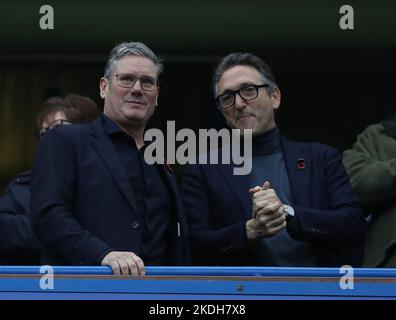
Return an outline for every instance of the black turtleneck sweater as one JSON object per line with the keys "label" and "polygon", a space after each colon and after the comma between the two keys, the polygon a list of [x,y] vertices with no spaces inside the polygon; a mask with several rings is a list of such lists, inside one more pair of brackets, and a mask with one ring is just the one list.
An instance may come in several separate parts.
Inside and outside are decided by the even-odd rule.
{"label": "black turtleneck sweater", "polygon": [[281,147],[280,140],[279,131],[276,127],[269,130],[263,134],[253,137],[253,142],[252,153],[253,157],[252,164],[252,170],[249,176],[249,183],[251,187],[263,185],[265,181],[269,181],[271,184],[271,188],[277,191],[277,194],[282,203],[292,205],[292,196],[289,182]]}
{"label": "black turtleneck sweater", "polygon": [[[279,130],[275,127],[260,135],[253,137],[253,145],[252,152],[253,156],[252,165],[252,170],[249,176],[249,186],[251,187],[263,185],[265,181],[269,181],[272,189],[274,189],[281,202],[293,206],[292,194],[281,145]],[[286,230],[283,230],[272,237],[262,239],[257,246],[252,248],[254,254],[257,258],[257,264],[267,266],[286,266],[303,267],[316,266],[317,264],[312,246],[310,243],[302,241],[296,241],[289,236]]]}

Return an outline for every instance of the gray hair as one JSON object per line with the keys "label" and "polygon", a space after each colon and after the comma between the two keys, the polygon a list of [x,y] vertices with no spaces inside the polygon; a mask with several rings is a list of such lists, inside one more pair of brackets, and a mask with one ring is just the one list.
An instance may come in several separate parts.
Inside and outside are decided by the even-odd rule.
{"label": "gray hair", "polygon": [[138,56],[147,58],[153,62],[157,68],[157,79],[163,71],[162,59],[156,55],[153,51],[144,44],[139,42],[124,42],[115,46],[111,51],[106,63],[104,77],[109,79],[113,71],[116,62],[122,58],[128,56]]}
{"label": "gray hair", "polygon": [[232,53],[223,58],[217,66],[213,75],[212,83],[215,96],[217,96],[219,91],[218,84],[221,77],[225,71],[235,66],[239,65],[243,65],[252,67],[256,69],[261,75],[264,81],[270,85],[266,89],[268,93],[272,93],[277,86],[275,79],[269,66],[260,58],[253,54],[249,53],[245,53],[235,52],[237,53]]}

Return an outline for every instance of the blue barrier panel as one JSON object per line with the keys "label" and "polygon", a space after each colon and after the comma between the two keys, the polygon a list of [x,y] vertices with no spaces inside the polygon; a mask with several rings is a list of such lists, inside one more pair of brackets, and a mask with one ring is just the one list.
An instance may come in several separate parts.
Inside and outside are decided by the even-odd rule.
{"label": "blue barrier panel", "polygon": [[54,276],[53,281],[53,289],[43,284],[48,276],[44,270],[40,273],[40,266],[14,267],[0,267],[0,299],[220,299],[357,299],[396,299],[396,269],[353,269],[353,281],[349,279],[345,287],[345,273],[336,268],[283,268],[261,267],[146,267],[146,276],[113,276],[110,267],[53,267]]}
{"label": "blue barrier panel", "polygon": [[[146,275],[153,275],[176,276],[266,276],[295,277],[334,277],[338,278],[344,274],[339,268],[312,268],[290,267],[146,267]],[[55,274],[76,275],[112,275],[111,268],[106,266],[91,267],[91,266],[84,267],[66,266],[54,266],[53,269]],[[355,277],[396,278],[396,268],[353,268],[353,273]],[[40,274],[40,269],[44,266],[0,266],[0,275],[9,274]]]}

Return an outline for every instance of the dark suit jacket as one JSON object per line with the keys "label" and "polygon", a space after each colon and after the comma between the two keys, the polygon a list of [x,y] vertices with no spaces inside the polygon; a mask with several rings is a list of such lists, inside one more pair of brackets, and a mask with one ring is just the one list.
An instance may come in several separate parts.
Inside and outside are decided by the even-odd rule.
{"label": "dark suit jacket", "polygon": [[[366,222],[352,191],[339,154],[336,150],[325,145],[314,143],[299,143],[280,138],[292,193],[297,222],[289,234],[295,239],[311,241],[321,266],[339,266],[346,264],[357,266],[361,264],[366,227]],[[246,223],[252,216],[252,201],[249,193],[248,176],[233,175],[234,165],[197,165],[189,165],[185,172],[183,187],[184,200],[189,223],[193,260],[193,264],[210,265],[254,265],[255,261],[247,249]],[[299,159],[305,159],[305,168],[300,169],[297,165]]]}
{"label": "dark suit jacket", "polygon": [[38,265],[40,261],[40,245],[31,227],[30,214],[30,171],[17,175],[7,187],[6,192],[0,199],[0,264],[4,265]]}
{"label": "dark suit jacket", "polygon": [[[49,264],[98,265],[106,254],[113,250],[122,251],[131,251],[140,256],[143,219],[136,209],[133,189],[129,182],[126,170],[110,139],[105,132],[100,118],[90,124],[77,124],[52,130],[44,136],[39,146],[32,173],[32,199],[31,204],[33,228],[37,236],[45,246],[42,255],[42,263]],[[172,259],[175,265],[188,264],[189,258],[186,223],[175,179],[171,171],[165,166],[161,166],[163,178],[175,201],[174,214],[171,237]]]}

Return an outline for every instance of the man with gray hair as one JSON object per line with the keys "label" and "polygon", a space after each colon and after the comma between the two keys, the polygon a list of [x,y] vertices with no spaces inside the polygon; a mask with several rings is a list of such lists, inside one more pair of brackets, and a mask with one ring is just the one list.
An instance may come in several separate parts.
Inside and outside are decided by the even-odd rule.
{"label": "man with gray hair", "polygon": [[171,171],[165,165],[148,165],[144,160],[144,130],[157,105],[159,90],[158,80],[163,67],[159,58],[144,44],[136,42],[118,44],[111,52],[105,68],[105,74],[100,80],[100,94],[104,101],[104,114],[97,120],[89,124],[70,126],[53,130],[43,137],[33,168],[32,189],[32,219],[34,231],[43,244],[42,263],[53,265],[110,265],[115,274],[144,275],[146,265],[188,265],[189,258],[185,220],[175,178]]}
{"label": "man with gray hair", "polygon": [[280,107],[281,95],[269,66],[258,57],[249,53],[232,53],[225,57],[216,68],[213,79],[214,90],[218,107],[232,129],[251,129],[253,135],[252,156],[252,169],[249,175],[233,175],[235,164],[203,165],[190,165],[186,170],[183,184],[185,205],[187,212],[194,264],[207,265],[246,265],[312,267],[321,266],[334,267],[346,264],[357,266],[361,265],[365,232],[365,219],[356,201],[343,166],[339,153],[331,147],[316,143],[301,143],[289,141],[281,135],[276,125],[274,112]]}

